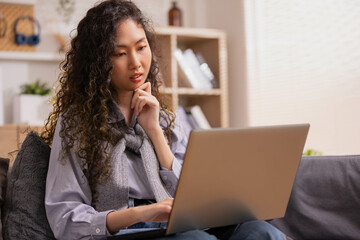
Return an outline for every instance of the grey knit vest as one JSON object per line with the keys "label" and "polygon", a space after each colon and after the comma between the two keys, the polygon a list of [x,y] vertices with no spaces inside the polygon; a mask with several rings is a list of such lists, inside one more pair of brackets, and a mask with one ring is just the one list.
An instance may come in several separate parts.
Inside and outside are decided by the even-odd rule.
{"label": "grey knit vest", "polygon": [[161,201],[171,196],[164,186],[159,173],[160,169],[158,160],[152,144],[145,132],[139,124],[135,124],[135,134],[125,133],[124,135],[114,147],[112,151],[111,160],[112,173],[105,183],[97,186],[98,198],[94,206],[97,211],[104,211],[112,209],[123,209],[128,207],[129,192],[128,179],[128,161],[125,153],[125,149],[128,148],[136,153],[141,155],[141,158],[146,174],[148,180],[157,202]]}

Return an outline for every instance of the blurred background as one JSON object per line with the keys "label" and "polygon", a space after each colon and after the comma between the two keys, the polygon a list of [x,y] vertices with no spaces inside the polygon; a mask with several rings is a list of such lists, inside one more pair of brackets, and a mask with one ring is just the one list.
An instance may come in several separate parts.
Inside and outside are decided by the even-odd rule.
{"label": "blurred background", "polygon": [[[183,26],[193,28],[213,28],[225,31],[227,36],[230,126],[252,126],[299,123],[310,123],[311,127],[305,149],[314,149],[324,155],[360,154],[360,17],[360,1],[355,0],[192,0],[178,0],[177,4],[182,13]],[[67,9],[59,10],[61,0],[0,0],[0,2],[12,2],[29,3],[34,5],[34,15],[41,24],[41,42],[35,51],[46,53],[57,53],[59,49],[59,40],[54,36],[61,35],[64,41],[68,41],[70,32],[75,29],[78,22],[97,1],[89,0],[74,0],[65,1]],[[19,86],[39,78],[53,86],[57,78],[59,59],[48,61],[37,60],[30,63],[11,59],[0,54],[0,76],[4,79],[2,83],[3,105],[3,124],[13,124],[13,108],[12,99],[18,92]],[[171,7],[171,0],[133,0],[153,22],[154,26],[168,26],[168,12]]]}

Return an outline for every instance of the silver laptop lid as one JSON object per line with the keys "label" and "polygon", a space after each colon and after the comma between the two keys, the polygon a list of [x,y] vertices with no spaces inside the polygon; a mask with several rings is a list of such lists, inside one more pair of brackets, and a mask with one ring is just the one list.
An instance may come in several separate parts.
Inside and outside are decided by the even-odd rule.
{"label": "silver laptop lid", "polygon": [[178,186],[173,207],[168,224],[167,234],[202,228],[224,226],[239,223],[254,217],[260,220],[283,217],[285,212],[298,166],[300,161],[310,124],[293,125],[238,128],[224,128],[205,130],[196,130],[191,133]]}

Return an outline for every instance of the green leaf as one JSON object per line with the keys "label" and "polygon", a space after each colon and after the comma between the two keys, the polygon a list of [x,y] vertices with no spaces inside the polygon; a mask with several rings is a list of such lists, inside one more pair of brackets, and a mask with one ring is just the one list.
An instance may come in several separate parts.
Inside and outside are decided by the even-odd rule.
{"label": "green leaf", "polygon": [[21,86],[21,94],[31,94],[42,95],[46,95],[50,93],[51,91],[51,89],[47,87],[46,83],[41,83],[39,78],[34,82],[29,84],[25,84]]}

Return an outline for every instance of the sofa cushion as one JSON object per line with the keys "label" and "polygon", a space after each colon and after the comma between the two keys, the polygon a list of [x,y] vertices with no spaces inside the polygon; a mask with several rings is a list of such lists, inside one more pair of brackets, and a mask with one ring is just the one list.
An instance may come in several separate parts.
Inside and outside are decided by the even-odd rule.
{"label": "sofa cushion", "polygon": [[[7,158],[0,158],[0,216],[3,212],[2,209],[4,204],[6,195],[7,179],[7,175],[9,164],[9,159]],[[2,225],[0,220],[0,240],[4,239],[3,238],[2,231]]]}
{"label": "sofa cushion", "polygon": [[54,239],[54,237],[46,217],[44,201],[45,193],[45,186],[49,160],[50,150],[49,146],[43,142],[41,138],[36,133],[32,132],[27,135],[23,143],[8,177],[8,185],[4,210],[3,227],[4,239]]}
{"label": "sofa cushion", "polygon": [[275,219],[270,222],[289,236],[296,239],[359,239],[360,231],[360,156],[317,156],[315,157],[303,157],[300,164],[284,218]]}

